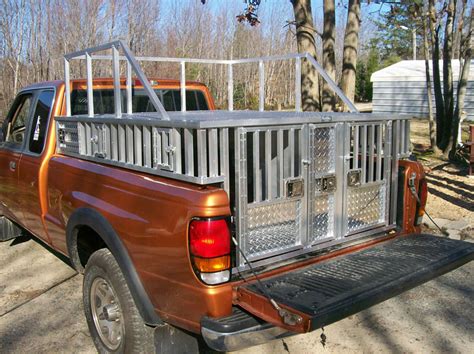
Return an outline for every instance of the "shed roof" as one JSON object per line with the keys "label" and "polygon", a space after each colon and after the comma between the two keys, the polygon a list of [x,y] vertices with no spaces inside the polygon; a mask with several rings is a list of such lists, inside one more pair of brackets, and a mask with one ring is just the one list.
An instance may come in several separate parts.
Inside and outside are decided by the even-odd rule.
{"label": "shed roof", "polygon": [[[373,73],[371,77],[371,82],[388,81],[425,81],[425,60],[404,60]],[[456,82],[459,76],[460,61],[456,59],[452,61],[453,78]],[[474,60],[471,60],[469,79],[470,80],[474,81]],[[430,73],[432,73],[432,61],[429,61],[430,69]],[[440,70],[442,71],[443,64],[440,60]]]}

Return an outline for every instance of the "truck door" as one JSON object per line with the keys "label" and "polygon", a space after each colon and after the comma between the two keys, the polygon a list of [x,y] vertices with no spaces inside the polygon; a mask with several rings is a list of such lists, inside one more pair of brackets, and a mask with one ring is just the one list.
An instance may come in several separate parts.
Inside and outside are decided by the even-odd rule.
{"label": "truck door", "polygon": [[36,95],[31,122],[27,129],[28,129],[26,140],[22,155],[18,176],[19,192],[21,196],[21,200],[25,225],[32,233],[50,243],[50,241],[43,224],[42,216],[47,207],[47,187],[48,159],[49,152],[46,147],[48,140],[48,128],[50,124],[51,113],[55,98],[55,89],[42,89],[36,91]]}
{"label": "truck door", "polygon": [[18,181],[19,167],[22,151],[26,142],[27,128],[30,120],[34,97],[33,92],[23,92],[18,95],[13,104],[3,124],[2,129],[0,147],[0,194],[1,212],[10,219],[18,223],[22,224],[23,216],[19,195]]}

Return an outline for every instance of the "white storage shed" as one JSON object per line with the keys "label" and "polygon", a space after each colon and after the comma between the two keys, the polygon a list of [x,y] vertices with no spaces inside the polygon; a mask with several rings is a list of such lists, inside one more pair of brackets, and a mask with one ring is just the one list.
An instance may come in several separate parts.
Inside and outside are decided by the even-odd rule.
{"label": "white storage shed", "polygon": [[[416,117],[423,118],[428,117],[428,105],[426,85],[425,64],[424,60],[409,60],[399,62],[376,72],[372,75],[371,80],[373,84],[373,113],[399,113],[410,114]],[[467,120],[474,121],[474,61],[471,61],[469,77],[464,109],[467,115]],[[460,64],[459,60],[452,60],[452,66],[454,85],[454,94],[456,95]],[[440,61],[441,79],[442,77],[442,62]],[[436,109],[434,102],[434,92],[433,95],[433,108]],[[432,68],[430,60],[430,74]],[[433,83],[432,73],[431,78]]]}

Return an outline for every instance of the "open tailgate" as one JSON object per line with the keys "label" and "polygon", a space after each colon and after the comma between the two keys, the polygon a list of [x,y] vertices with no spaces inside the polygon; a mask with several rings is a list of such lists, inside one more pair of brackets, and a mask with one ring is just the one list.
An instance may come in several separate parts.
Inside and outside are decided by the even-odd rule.
{"label": "open tailgate", "polygon": [[298,323],[294,325],[284,324],[278,313],[263,295],[260,287],[254,282],[239,286],[237,290],[237,304],[261,319],[296,332],[308,332],[337,321],[390,298],[452,270],[474,259],[474,244],[435,236],[421,234],[395,238],[358,251],[265,279],[261,281],[267,292],[282,308],[300,316]]}

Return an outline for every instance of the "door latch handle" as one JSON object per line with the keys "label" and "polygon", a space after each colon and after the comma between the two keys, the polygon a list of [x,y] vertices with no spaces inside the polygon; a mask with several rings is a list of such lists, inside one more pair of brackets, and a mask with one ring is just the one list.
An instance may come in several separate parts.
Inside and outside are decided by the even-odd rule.
{"label": "door latch handle", "polygon": [[9,164],[10,170],[15,171],[17,166],[16,161],[10,161]]}
{"label": "door latch handle", "polygon": [[335,192],[337,187],[336,182],[336,176],[334,175],[328,175],[318,178],[316,178],[316,190],[319,192],[324,192],[328,193]]}

